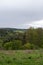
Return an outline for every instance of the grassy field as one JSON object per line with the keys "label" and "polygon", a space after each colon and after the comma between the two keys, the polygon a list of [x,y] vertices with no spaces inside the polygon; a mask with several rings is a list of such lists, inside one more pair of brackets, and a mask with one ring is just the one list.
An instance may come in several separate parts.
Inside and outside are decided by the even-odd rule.
{"label": "grassy field", "polygon": [[0,65],[43,65],[43,50],[14,50],[16,51],[12,50],[14,51],[9,50],[11,51],[6,51],[0,50]]}

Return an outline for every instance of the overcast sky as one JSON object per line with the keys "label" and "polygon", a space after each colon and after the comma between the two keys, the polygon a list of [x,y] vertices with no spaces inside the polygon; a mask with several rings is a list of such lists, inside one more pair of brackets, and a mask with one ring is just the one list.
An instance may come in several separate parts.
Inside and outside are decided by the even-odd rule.
{"label": "overcast sky", "polygon": [[43,27],[43,0],[0,0],[0,28],[3,27],[1,28],[6,27],[10,28],[8,27],[13,28],[27,28],[31,27],[31,26],[36,28],[37,27]]}

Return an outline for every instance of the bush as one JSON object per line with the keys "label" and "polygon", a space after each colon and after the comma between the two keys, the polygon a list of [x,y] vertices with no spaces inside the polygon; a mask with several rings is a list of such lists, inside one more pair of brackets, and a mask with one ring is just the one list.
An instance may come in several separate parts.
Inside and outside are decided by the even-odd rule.
{"label": "bush", "polygon": [[9,50],[17,50],[21,48],[22,44],[23,43],[19,40],[15,40],[15,41],[5,43],[4,45],[4,49]]}
{"label": "bush", "polygon": [[4,49],[8,50],[12,49],[12,42],[8,42],[4,44]]}
{"label": "bush", "polygon": [[17,49],[21,49],[22,43],[22,41],[20,40],[17,40],[13,41],[13,44],[12,49],[19,50]]}
{"label": "bush", "polygon": [[29,43],[26,43],[23,47],[23,49],[33,49],[34,47],[34,45]]}

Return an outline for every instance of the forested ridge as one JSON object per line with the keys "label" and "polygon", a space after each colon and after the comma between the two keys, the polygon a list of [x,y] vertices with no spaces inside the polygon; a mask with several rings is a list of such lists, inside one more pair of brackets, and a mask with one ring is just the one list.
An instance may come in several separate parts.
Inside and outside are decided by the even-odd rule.
{"label": "forested ridge", "polygon": [[23,29],[9,28],[0,28],[0,49],[4,50],[2,49],[7,50],[17,50],[21,49],[19,50],[24,49],[36,49],[43,48],[43,28],[35,28],[37,29],[30,27],[32,28],[27,29]]}

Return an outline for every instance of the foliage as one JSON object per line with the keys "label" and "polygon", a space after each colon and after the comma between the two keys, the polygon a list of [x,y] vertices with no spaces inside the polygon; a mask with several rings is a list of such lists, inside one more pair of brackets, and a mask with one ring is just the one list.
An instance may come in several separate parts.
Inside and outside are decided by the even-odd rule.
{"label": "foliage", "polygon": [[15,49],[20,49],[20,48],[22,44],[20,40],[16,40],[14,41],[5,43],[4,45],[4,49],[8,50],[12,50],[10,49],[15,50],[13,49],[17,50]]}
{"label": "foliage", "polygon": [[0,65],[43,65],[43,50],[17,50],[13,51],[15,50],[11,51],[13,50],[10,50],[6,51],[0,51]]}
{"label": "foliage", "polygon": [[27,43],[22,47],[25,49],[33,49],[34,47],[34,45],[29,43]]}
{"label": "foliage", "polygon": [[37,28],[35,29],[31,27],[32,28],[26,29],[11,29],[7,28],[9,29],[5,28],[6,29],[2,28],[4,29],[0,29],[0,49],[8,49],[6,50],[13,49],[11,50],[18,49],[34,49],[43,48],[43,28]]}

